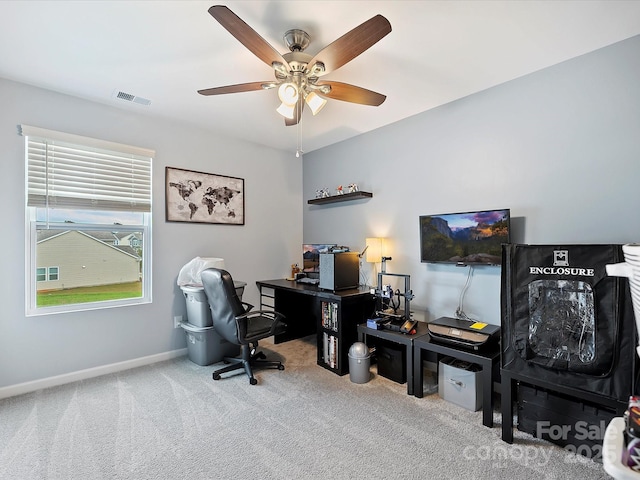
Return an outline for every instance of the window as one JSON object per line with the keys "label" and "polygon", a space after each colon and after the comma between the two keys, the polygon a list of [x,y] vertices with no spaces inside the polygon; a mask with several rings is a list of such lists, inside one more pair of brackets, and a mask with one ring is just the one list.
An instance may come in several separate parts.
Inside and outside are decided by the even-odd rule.
{"label": "window", "polygon": [[43,282],[47,280],[47,269],[42,267],[40,267],[36,269],[36,280],[39,282]]}
{"label": "window", "polygon": [[36,281],[39,282],[50,281],[54,281],[58,280],[58,271],[59,271],[58,267],[36,267]]}
{"label": "window", "polygon": [[22,134],[25,138],[27,188],[26,223],[29,246],[26,262],[26,308],[27,316],[147,303],[151,301],[151,168],[154,151],[22,125]]}
{"label": "window", "polygon": [[49,267],[48,270],[48,280],[53,281],[59,280],[58,279],[58,267]]}

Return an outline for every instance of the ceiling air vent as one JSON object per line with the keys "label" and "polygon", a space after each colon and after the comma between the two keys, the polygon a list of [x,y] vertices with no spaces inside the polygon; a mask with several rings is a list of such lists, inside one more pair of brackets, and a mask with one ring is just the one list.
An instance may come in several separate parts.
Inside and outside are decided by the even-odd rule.
{"label": "ceiling air vent", "polygon": [[127,93],[121,91],[115,90],[113,96],[118,99],[143,105],[147,106],[151,104],[151,101],[147,99]]}

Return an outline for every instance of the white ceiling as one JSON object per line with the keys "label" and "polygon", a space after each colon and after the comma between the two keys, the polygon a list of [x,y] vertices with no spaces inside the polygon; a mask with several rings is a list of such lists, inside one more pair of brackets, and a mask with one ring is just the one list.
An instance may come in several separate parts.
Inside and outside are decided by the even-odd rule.
{"label": "white ceiling", "polygon": [[[308,152],[329,145],[633,36],[640,34],[640,1],[592,0],[504,1],[346,1],[221,1],[281,53],[287,53],[282,34],[293,27],[308,31],[312,40],[306,52],[312,55],[353,28],[377,14],[383,14],[392,24],[392,32],[371,48],[324,79],[350,83],[388,95],[386,100],[379,108],[331,100],[315,118],[306,110],[299,128],[286,126],[275,110],[279,103],[274,90],[205,97],[196,93],[198,89],[273,79],[272,70],[243,46],[206,12],[217,1],[0,1],[0,76],[124,109],[185,122],[210,131],[294,152],[300,135],[303,150]],[[117,90],[151,100],[149,107],[113,98]]]}

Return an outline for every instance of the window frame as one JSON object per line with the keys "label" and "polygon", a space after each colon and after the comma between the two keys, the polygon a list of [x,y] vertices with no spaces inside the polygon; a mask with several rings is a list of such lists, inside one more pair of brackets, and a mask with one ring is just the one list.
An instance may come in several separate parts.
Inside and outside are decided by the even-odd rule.
{"label": "window frame", "polygon": [[[85,311],[152,303],[152,230],[151,226],[152,212],[152,190],[151,186],[154,151],[58,132],[22,125],[22,134],[25,138],[23,145],[25,149],[24,155],[25,163],[25,237],[26,241],[25,262],[25,312],[27,317],[53,314]],[[128,212],[134,212],[140,215],[141,223],[121,224],[103,223],[74,223],[49,221],[49,214],[45,221],[36,219],[38,209],[44,209],[49,212],[54,210],[48,205],[29,205],[29,136],[32,134],[40,139],[50,133],[52,140],[73,141],[77,146],[101,148],[106,150],[121,151],[147,155],[149,159],[148,177],[149,193],[147,211],[141,210],[139,205],[132,205],[131,209],[110,206],[109,210]],[[97,231],[142,232],[141,272],[142,290],[140,297],[84,303],[78,303],[54,306],[38,307],[37,302],[38,285],[50,281],[51,265],[44,266],[45,280],[38,280],[36,250],[39,229],[56,229],[76,231]],[[94,208],[79,207],[70,209],[78,212],[96,210],[102,210],[98,207]],[[62,274],[60,265],[56,264],[58,280]]]}

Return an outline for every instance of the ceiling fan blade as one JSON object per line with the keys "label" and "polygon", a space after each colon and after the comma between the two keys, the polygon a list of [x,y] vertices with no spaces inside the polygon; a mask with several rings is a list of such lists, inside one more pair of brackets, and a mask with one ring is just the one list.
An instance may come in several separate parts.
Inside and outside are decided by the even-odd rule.
{"label": "ceiling fan blade", "polygon": [[242,84],[231,85],[198,90],[198,93],[205,96],[244,92],[251,91],[260,90],[264,89],[263,85],[273,84],[273,82],[269,80],[267,81],[246,83]]}
{"label": "ceiling fan blade", "polygon": [[353,59],[365,51],[391,32],[391,26],[388,20],[382,15],[376,15],[367,21],[356,27],[326,47],[313,57],[309,63],[310,71],[314,70],[314,66],[317,62],[324,64],[324,70],[316,71],[318,76],[325,75],[339,68]]}
{"label": "ceiling fan blade", "polygon": [[288,72],[289,65],[282,55],[247,24],[229,9],[225,6],[217,5],[209,8],[208,12],[226,29],[239,41],[248,49],[269,66],[273,66],[274,62],[282,64]]}
{"label": "ceiling fan blade", "polygon": [[300,97],[296,103],[294,110],[294,118],[292,119],[285,117],[285,126],[293,126],[298,124],[302,117],[302,113],[305,105],[305,101]]}
{"label": "ceiling fan blade", "polygon": [[386,96],[382,94],[346,83],[330,81],[325,81],[317,84],[317,86],[328,85],[332,88],[329,93],[323,93],[319,89],[317,92],[320,96],[338,100],[372,106],[379,106],[385,101]]}

